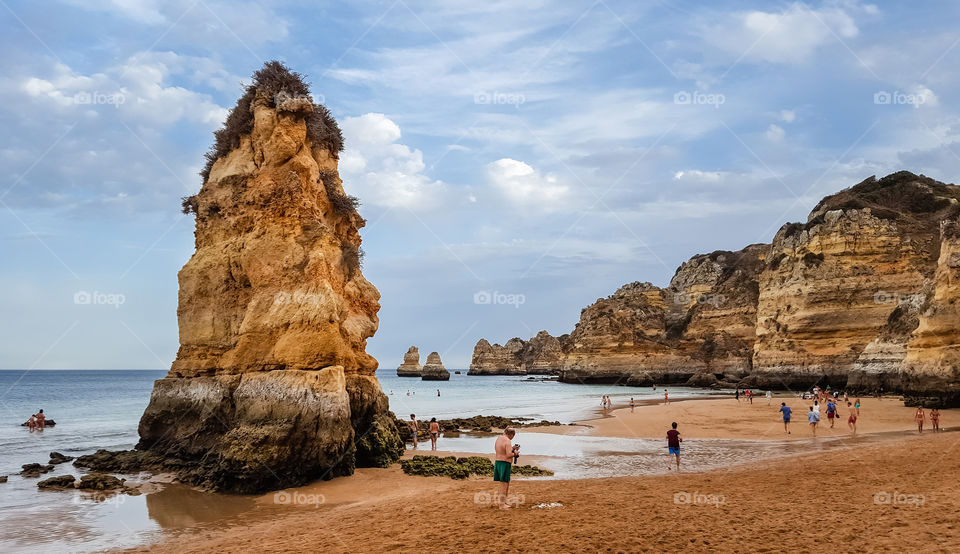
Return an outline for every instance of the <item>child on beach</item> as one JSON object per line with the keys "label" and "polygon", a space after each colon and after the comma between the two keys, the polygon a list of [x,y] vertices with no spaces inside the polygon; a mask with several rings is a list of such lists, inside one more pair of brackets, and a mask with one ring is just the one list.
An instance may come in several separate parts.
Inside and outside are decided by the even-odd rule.
{"label": "child on beach", "polygon": [[922,434],[925,417],[924,411],[922,407],[919,407],[916,413],[915,418],[918,428],[918,432]]}
{"label": "child on beach", "polygon": [[940,431],[939,422],[940,414],[939,409],[935,408],[930,411],[930,417],[932,425],[934,431]]}
{"label": "child on beach", "polygon": [[861,403],[859,398],[857,398],[854,406],[857,414],[859,417],[860,413],[860,407]]}
{"label": "child on beach", "polygon": [[858,416],[851,403],[847,400],[847,406],[849,415],[848,420],[848,426],[851,430],[853,435],[857,434],[856,433],[856,423]]}
{"label": "child on beach", "polygon": [[816,428],[820,418],[819,411],[815,411],[813,406],[811,406],[808,415],[808,421],[812,431],[813,436],[816,437]]}
{"label": "child on beach", "polygon": [[786,406],[785,402],[782,401],[780,411],[783,417],[784,428],[787,434],[790,434],[789,427],[790,422],[791,418],[791,407]]}
{"label": "child on beach", "polygon": [[830,424],[830,428],[834,428],[834,421],[837,414],[836,413],[837,407],[833,400],[828,400],[826,414]]}
{"label": "child on beach", "polygon": [[27,420],[27,425],[30,432],[31,432],[35,431],[37,424],[35,415],[31,415],[28,421]]}
{"label": "child on beach", "polygon": [[[680,469],[680,442],[682,442],[682,438],[680,437],[680,433],[677,429],[678,425],[676,421],[671,424],[672,429],[668,430],[666,436],[668,443],[668,455],[675,455],[676,466],[678,473]],[[668,462],[668,464],[668,470],[670,467]]]}

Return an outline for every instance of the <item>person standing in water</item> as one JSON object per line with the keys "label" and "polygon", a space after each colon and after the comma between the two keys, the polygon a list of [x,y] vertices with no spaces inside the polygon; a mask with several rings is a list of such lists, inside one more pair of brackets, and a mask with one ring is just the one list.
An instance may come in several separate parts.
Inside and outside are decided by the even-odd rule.
{"label": "person standing in water", "polygon": [[680,468],[680,444],[682,440],[680,433],[677,429],[678,425],[676,421],[671,424],[671,429],[667,431],[666,436],[668,443],[668,455],[674,455],[676,464],[677,471],[679,472]]}
{"label": "person standing in water", "polygon": [[435,417],[432,417],[429,426],[430,437],[431,441],[431,450],[437,450],[437,443],[440,431],[439,425]]}
{"label": "person standing in water", "polygon": [[37,427],[41,431],[45,429],[45,417],[43,409],[40,409],[36,415]]}
{"label": "person standing in water", "polygon": [[918,409],[915,415],[915,420],[917,424],[919,433],[922,433],[925,420],[925,415],[924,411],[922,407],[918,407]]}
{"label": "person standing in water", "polygon": [[512,508],[507,501],[512,467],[511,463],[520,446],[512,446],[511,442],[517,432],[511,427],[507,427],[497,439],[495,445],[495,459],[493,479],[495,482],[499,482],[499,490],[495,504],[504,510]]}
{"label": "person standing in water", "polygon": [[413,444],[413,449],[418,449],[418,428],[419,426],[415,414],[410,414],[410,422],[409,424],[412,432]]}

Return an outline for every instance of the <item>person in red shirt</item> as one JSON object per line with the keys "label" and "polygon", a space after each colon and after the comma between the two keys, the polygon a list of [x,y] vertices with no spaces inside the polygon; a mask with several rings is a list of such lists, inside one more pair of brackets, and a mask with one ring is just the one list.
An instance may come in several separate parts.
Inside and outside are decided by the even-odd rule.
{"label": "person in red shirt", "polygon": [[682,442],[682,438],[680,437],[680,433],[677,429],[678,425],[677,422],[672,422],[672,429],[667,431],[666,435],[668,443],[668,449],[669,455],[675,455],[677,471],[680,469],[680,442]]}

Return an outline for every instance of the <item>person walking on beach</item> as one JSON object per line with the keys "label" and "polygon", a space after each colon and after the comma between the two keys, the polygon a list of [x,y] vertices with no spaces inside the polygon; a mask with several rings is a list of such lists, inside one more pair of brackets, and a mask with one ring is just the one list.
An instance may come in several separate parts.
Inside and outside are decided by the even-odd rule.
{"label": "person walking on beach", "polygon": [[782,401],[780,410],[779,410],[782,414],[785,432],[790,435],[789,425],[791,420],[791,408],[786,405],[784,401],[783,403]]}
{"label": "person walking on beach", "polygon": [[[678,425],[676,421],[671,424],[671,429],[667,431],[666,436],[668,443],[668,455],[674,455],[675,457],[677,471],[679,472],[680,468],[680,444],[682,440],[680,433],[677,429]],[[668,462],[668,464],[668,470],[670,467]]]}
{"label": "person walking on beach", "polygon": [[830,424],[830,428],[834,427],[835,420],[837,407],[833,400],[829,400],[827,404],[826,414]]}
{"label": "person walking on beach", "polygon": [[811,406],[808,415],[808,421],[812,431],[813,436],[816,437],[816,428],[820,418],[819,416],[819,412],[815,411],[813,406]]}
{"label": "person walking on beach", "polygon": [[739,404],[740,400],[740,392],[738,387],[735,391],[735,398],[738,404]]}
{"label": "person walking on beach", "polygon": [[635,405],[635,401],[633,397],[632,398],[631,396],[629,405],[632,413],[634,412]]}
{"label": "person walking on beach", "polygon": [[437,450],[437,443],[440,431],[439,425],[435,417],[432,417],[429,426],[430,437],[431,441],[431,450]]}
{"label": "person walking on beach", "polygon": [[855,403],[854,406],[855,409],[858,416],[860,415],[860,410],[861,402],[859,398],[857,398]]}
{"label": "person walking on beach", "polygon": [[668,393],[667,389],[664,389],[664,393],[665,405],[667,405],[669,404],[669,400]]}
{"label": "person walking on beach", "polygon": [[512,508],[507,502],[512,465],[511,467],[511,463],[520,446],[512,446],[511,442],[517,432],[511,427],[507,427],[500,436],[496,439],[495,448],[495,459],[493,480],[500,483],[496,503],[500,508],[505,510]]}
{"label": "person walking on beach", "polygon": [[923,408],[919,407],[916,413],[915,418],[918,428],[918,432],[922,434],[925,418],[925,414]]}
{"label": "person walking on beach", "polygon": [[418,449],[418,429],[419,425],[416,419],[415,414],[410,414],[410,427],[412,432],[413,442],[413,449]]}
{"label": "person walking on beach", "polygon": [[849,414],[848,421],[848,426],[851,430],[853,435],[856,435],[856,424],[858,416],[857,412],[853,408],[850,402],[847,400],[847,406]]}
{"label": "person walking on beach", "polygon": [[772,399],[772,391],[768,390],[767,390],[765,394],[766,398],[768,401],[768,406],[771,405]]}
{"label": "person walking on beach", "polygon": [[933,408],[930,412],[930,416],[932,427],[934,431],[940,431],[939,423],[940,413],[937,408]]}

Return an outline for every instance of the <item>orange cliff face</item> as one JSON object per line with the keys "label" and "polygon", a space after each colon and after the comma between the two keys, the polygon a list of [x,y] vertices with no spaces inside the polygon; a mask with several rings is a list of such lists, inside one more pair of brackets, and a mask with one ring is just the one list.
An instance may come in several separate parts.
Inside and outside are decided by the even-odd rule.
{"label": "orange cliff face", "polygon": [[362,276],[359,230],[365,223],[356,210],[356,200],[345,195],[336,169],[341,134],[326,109],[313,103],[300,76],[271,61],[254,75],[254,81],[217,135],[200,193],[184,200],[185,211],[196,213],[196,252],[179,273],[179,306],[180,350],[167,377],[156,382],[150,402],[140,422],[140,449],[175,461],[183,480],[211,488],[239,492],[252,492],[300,484],[317,478],[350,474],[356,465],[384,465],[396,459],[403,448],[375,374],[378,362],[365,351],[366,341],[378,328],[379,291]]}
{"label": "orange cliff face", "polygon": [[[741,251],[698,255],[681,265],[666,289],[647,283],[631,283],[584,309],[573,333],[563,337],[560,380],[572,383],[602,382],[641,385],[679,383],[702,386],[740,386],[800,390],[820,384],[861,392],[903,392],[913,403],[960,405],[960,261],[960,222],[960,187],[903,171],[879,179],[873,177],[820,201],[805,223],[784,224],[770,245],[753,245]],[[474,353],[484,354],[490,346],[482,339]]]}

